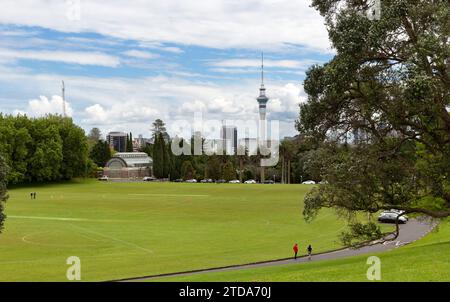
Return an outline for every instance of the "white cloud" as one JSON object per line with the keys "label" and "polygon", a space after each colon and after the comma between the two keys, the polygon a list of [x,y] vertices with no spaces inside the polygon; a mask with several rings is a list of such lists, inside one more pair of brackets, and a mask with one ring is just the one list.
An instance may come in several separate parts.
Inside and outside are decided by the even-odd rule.
{"label": "white cloud", "polygon": [[125,102],[118,103],[106,109],[101,105],[97,104],[90,106],[85,109],[85,117],[82,122],[89,125],[111,125],[117,123],[149,123],[158,117],[159,111],[156,109],[149,106],[146,106],[141,103],[133,101],[123,101]]}
{"label": "white cloud", "polygon": [[153,1],[141,1],[113,0],[107,2],[98,0],[81,1],[80,20],[72,21],[66,16],[73,7],[68,5],[69,1],[47,0],[23,1],[18,6],[16,0],[3,0],[0,15],[0,23],[42,27],[65,32],[94,32],[117,38],[146,42],[169,43],[219,48],[244,48],[278,50],[295,45],[302,45],[308,48],[324,51],[329,51],[328,35],[321,16],[311,7],[309,0],[250,0],[246,1],[238,0],[181,1],[177,0]]}
{"label": "white cloud", "polygon": [[104,66],[111,67],[117,67],[120,63],[119,59],[116,57],[98,52],[57,51],[39,51],[35,50],[31,51],[23,50],[1,49],[0,47],[0,59],[27,59],[44,61],[61,62],[73,64],[88,65]]}
{"label": "white cloud", "polygon": [[[58,114],[63,115],[63,100],[61,96],[53,95],[50,100],[45,96],[40,96],[39,99],[34,99],[29,101],[26,110],[22,110],[18,109],[12,113],[17,114],[32,116],[37,117],[44,116],[47,114]],[[66,101],[65,107],[67,116],[72,116],[73,110],[70,103]]]}
{"label": "white cloud", "polygon": [[130,57],[142,59],[154,59],[159,57],[159,55],[143,51],[135,50],[127,50],[129,51],[125,51],[123,54]]}
{"label": "white cloud", "polygon": [[[31,72],[13,70],[7,73],[0,73],[0,85],[5,85],[11,87],[23,87],[21,94],[32,94],[38,92],[43,95],[52,95],[59,92],[61,78],[64,78],[66,85],[66,99],[70,101],[68,112],[73,116],[75,121],[81,125],[86,131],[95,126],[99,126],[103,133],[114,130],[131,132],[135,135],[142,134],[150,136],[150,123],[157,118],[162,118],[169,126],[177,119],[193,120],[194,112],[203,112],[204,118],[217,120],[230,119],[248,120],[257,118],[257,105],[256,98],[258,94],[259,79],[246,79],[229,83],[218,84],[191,79],[187,80],[180,77],[167,77],[159,76],[140,78],[122,78],[114,77],[96,78],[81,76],[64,76],[56,74],[36,74]],[[284,124],[283,135],[295,135],[293,120],[298,116],[298,103],[305,99],[301,85],[290,82],[269,80],[266,84],[267,92],[270,99],[268,106],[268,118],[281,120]],[[16,105],[16,109],[28,112],[34,111],[33,115],[43,113],[34,109],[40,109],[44,112],[62,112],[62,104],[59,97],[54,97],[55,101],[39,99],[39,103]],[[24,82],[29,84],[23,86]]]}

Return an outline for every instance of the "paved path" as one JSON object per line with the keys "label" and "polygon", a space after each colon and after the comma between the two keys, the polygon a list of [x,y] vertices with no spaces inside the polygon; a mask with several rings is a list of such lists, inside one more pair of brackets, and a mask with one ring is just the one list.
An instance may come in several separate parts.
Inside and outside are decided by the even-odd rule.
{"label": "paved path", "polygon": [[310,261],[306,256],[300,257],[295,260],[291,258],[287,259],[281,259],[254,263],[241,265],[235,265],[224,267],[197,270],[193,271],[180,272],[156,275],[147,276],[118,280],[115,281],[136,281],[149,280],[164,277],[181,276],[211,272],[219,272],[237,270],[261,267],[275,266],[314,261],[328,260],[354,256],[369,253],[374,253],[384,251],[388,251],[413,242],[421,238],[431,231],[436,226],[435,222],[429,219],[411,219],[408,223],[400,226],[400,235],[395,241],[378,241],[358,249],[347,249],[349,248],[313,255]]}

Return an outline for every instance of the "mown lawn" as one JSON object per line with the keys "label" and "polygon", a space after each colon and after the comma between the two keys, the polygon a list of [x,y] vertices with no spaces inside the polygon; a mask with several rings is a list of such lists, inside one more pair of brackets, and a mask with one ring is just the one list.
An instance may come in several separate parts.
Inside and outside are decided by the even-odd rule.
{"label": "mown lawn", "polygon": [[[303,246],[310,242],[318,252],[333,249],[340,246],[337,236],[346,225],[331,211],[322,211],[319,217],[311,224],[305,223],[301,214],[304,194],[312,187],[304,185],[261,185],[142,183],[118,183],[89,180],[58,184],[15,188],[10,190],[10,197],[6,207],[7,219],[4,232],[0,236],[0,281],[66,281],[66,258],[77,255],[81,260],[82,281],[115,279],[213,267],[290,257],[293,243],[298,242]],[[29,194],[32,190],[37,192],[37,200],[30,200]],[[249,279],[272,279],[260,276]]]}
{"label": "mown lawn", "polygon": [[[450,220],[441,223],[437,229],[419,241],[392,251],[373,254],[381,259],[381,281],[413,281],[422,282],[429,281],[450,282]],[[290,282],[295,281],[356,281],[360,282],[367,281],[366,272],[369,267],[366,263],[369,255],[363,255],[344,259],[280,266],[215,273],[202,274],[189,276],[159,279],[158,281],[269,281],[275,282],[282,281]]]}

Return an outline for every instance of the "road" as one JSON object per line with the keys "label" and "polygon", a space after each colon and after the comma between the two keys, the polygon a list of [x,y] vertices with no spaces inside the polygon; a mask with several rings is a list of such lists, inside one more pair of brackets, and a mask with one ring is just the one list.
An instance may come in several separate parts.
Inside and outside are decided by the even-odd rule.
{"label": "road", "polygon": [[400,234],[398,238],[392,241],[381,240],[360,248],[358,249],[351,249],[347,248],[313,255],[310,261],[307,256],[299,257],[295,260],[291,258],[287,259],[280,259],[246,264],[204,269],[197,270],[145,276],[118,280],[113,281],[137,281],[150,280],[163,277],[182,276],[212,272],[220,272],[253,268],[294,264],[305,262],[336,259],[355,256],[363,254],[373,253],[392,250],[418,240],[430,232],[436,226],[436,222],[429,219],[411,219],[408,223],[400,226]]}

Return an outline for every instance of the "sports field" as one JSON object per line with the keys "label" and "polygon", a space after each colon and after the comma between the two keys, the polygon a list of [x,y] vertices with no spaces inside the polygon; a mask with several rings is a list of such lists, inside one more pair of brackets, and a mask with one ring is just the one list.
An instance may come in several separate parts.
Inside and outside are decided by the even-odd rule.
{"label": "sports field", "polygon": [[[311,243],[317,252],[333,249],[339,246],[337,235],[343,230],[345,223],[338,220],[333,211],[322,211],[319,217],[311,224],[305,223],[301,214],[304,194],[312,187],[304,185],[255,185],[160,183],[118,183],[87,180],[60,184],[15,188],[10,190],[10,197],[6,207],[7,219],[4,232],[0,236],[0,281],[26,281],[47,280],[66,281],[66,258],[77,255],[81,260],[82,281],[107,280],[254,262],[279,258],[290,257],[293,243],[298,242],[301,247]],[[30,200],[31,191],[37,191],[37,200]]]}

